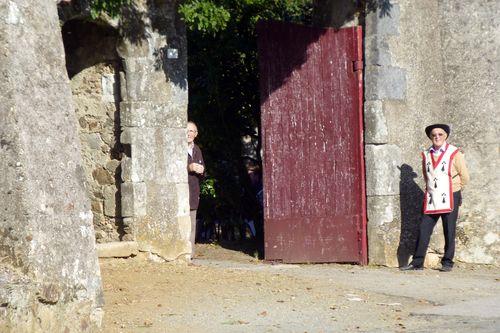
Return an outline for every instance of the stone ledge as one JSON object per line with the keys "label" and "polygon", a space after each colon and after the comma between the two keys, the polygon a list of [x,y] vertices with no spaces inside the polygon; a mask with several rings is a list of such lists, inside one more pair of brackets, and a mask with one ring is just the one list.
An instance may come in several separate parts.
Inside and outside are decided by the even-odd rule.
{"label": "stone ledge", "polygon": [[133,255],[137,255],[139,250],[138,249],[138,243],[134,241],[129,241],[125,242],[113,242],[97,244],[97,248],[98,258],[124,257],[129,257]]}

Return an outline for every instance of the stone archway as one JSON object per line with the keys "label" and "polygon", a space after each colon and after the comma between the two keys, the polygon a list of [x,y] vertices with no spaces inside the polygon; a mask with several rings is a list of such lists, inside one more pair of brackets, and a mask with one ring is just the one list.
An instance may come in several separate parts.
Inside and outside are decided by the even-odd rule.
{"label": "stone archway", "polygon": [[65,22],[62,30],[65,44],[68,73],[70,77],[80,130],[89,196],[92,202],[92,209],[100,256],[126,256],[138,250],[158,256],[164,260],[187,259],[191,250],[189,239],[190,229],[186,161],[187,79],[187,57],[185,28],[177,13],[177,2],[154,2],[137,0],[124,7],[119,17],[112,19],[104,16],[93,22],[88,16],[88,8],[80,8],[77,2],[59,6],[60,22]]}
{"label": "stone archway", "polygon": [[120,105],[121,99],[119,74],[122,69],[122,63],[116,51],[116,46],[119,39],[118,31],[112,27],[76,19],[66,22],[62,28],[62,32],[66,55],[66,66],[71,83],[71,87],[79,126],[79,136],[81,143],[87,186],[87,193],[91,203],[96,239],[98,243],[126,240],[133,238],[128,229],[124,227],[121,211],[121,168],[120,164],[125,147],[120,143]]}

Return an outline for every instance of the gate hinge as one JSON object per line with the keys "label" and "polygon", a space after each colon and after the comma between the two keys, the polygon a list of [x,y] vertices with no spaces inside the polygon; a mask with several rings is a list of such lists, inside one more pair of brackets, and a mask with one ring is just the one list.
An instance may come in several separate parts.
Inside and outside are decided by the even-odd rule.
{"label": "gate hinge", "polygon": [[353,71],[355,72],[363,69],[363,61],[361,60],[355,60],[357,61],[353,61]]}

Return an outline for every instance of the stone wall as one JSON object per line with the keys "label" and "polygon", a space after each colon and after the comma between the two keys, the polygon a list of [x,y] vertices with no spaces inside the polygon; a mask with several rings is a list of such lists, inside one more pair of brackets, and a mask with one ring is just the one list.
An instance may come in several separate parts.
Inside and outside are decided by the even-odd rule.
{"label": "stone wall", "polygon": [[[499,141],[496,90],[498,75],[497,45],[494,40],[498,37],[498,11],[495,1],[481,0],[462,2],[447,0],[425,0],[419,1],[402,0],[390,2],[390,6],[366,14],[365,31],[365,127],[367,178],[369,259],[371,263],[395,266],[407,263],[414,247],[423,193],[423,185],[419,152],[430,145],[423,131],[426,125],[438,122],[450,123],[453,131],[448,142],[463,147],[473,182],[465,189],[457,233],[457,260],[474,263],[499,264],[499,196],[496,190],[500,184],[497,176]],[[437,225],[426,265],[436,265],[443,248],[442,228]]]}
{"label": "stone wall", "polygon": [[463,147],[470,171],[472,182],[464,193],[464,204],[457,233],[459,241],[457,252],[457,258],[464,261],[500,265],[500,259],[500,179],[498,171],[500,167],[499,150],[500,146],[499,87],[499,60],[498,53],[500,37],[500,3],[494,0],[455,1],[451,0],[438,0],[441,26],[440,30],[445,97],[443,108],[449,122],[453,125],[453,141]]}
{"label": "stone wall", "polygon": [[96,331],[101,319],[103,302],[100,275],[96,253],[90,203],[86,196],[80,147],[76,130],[77,126],[69,83],[64,64],[64,52],[55,2],[51,0],[38,1],[35,7],[30,0],[0,1],[0,125],[0,270],[0,332],[85,332]]}

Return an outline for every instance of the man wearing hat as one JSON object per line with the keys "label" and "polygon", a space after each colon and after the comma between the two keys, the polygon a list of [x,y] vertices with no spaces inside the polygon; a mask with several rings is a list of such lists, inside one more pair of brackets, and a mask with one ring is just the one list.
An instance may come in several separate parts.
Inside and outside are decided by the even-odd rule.
{"label": "man wearing hat", "polygon": [[450,134],[450,127],[445,124],[436,124],[426,127],[425,132],[432,142],[432,146],[422,153],[422,165],[424,178],[426,185],[423,208],[423,212],[415,254],[410,264],[399,269],[404,270],[422,270],[431,235],[437,221],[441,217],[445,241],[444,255],[441,261],[441,271],[448,272],[452,270],[454,262],[456,224],[459,208],[462,200],[461,191],[470,179],[463,154],[458,148],[446,142]]}

